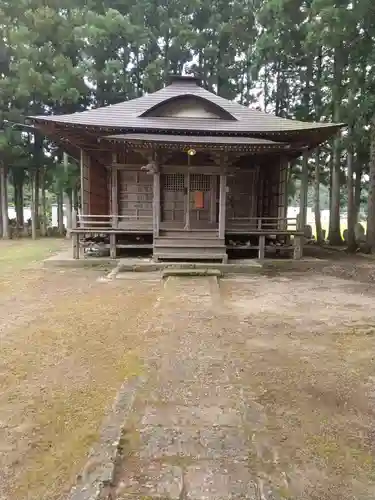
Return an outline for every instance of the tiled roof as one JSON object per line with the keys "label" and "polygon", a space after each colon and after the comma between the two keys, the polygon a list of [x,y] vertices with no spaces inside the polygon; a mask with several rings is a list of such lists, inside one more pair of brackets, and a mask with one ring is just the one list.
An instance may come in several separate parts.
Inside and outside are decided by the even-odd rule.
{"label": "tiled roof", "polygon": [[[81,112],[65,115],[28,117],[35,123],[53,122],[57,124],[90,127],[98,127],[108,130],[134,131],[139,130],[150,132],[161,130],[178,134],[195,133],[221,134],[225,132],[229,135],[242,134],[275,134],[293,132],[317,132],[325,129],[325,135],[330,136],[344,124],[339,124],[304,122],[282,118],[246,107],[218,96],[197,85],[196,79],[189,79],[180,77],[173,80],[171,84],[154,93],[145,96],[121,103]],[[140,116],[167,101],[183,97],[184,96],[192,96],[206,101],[230,114],[233,119],[213,118],[209,119],[205,118]]]}

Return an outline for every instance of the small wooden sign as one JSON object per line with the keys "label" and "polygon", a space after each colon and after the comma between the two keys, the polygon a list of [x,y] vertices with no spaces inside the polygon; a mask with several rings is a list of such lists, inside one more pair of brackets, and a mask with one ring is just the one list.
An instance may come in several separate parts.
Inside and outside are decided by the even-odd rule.
{"label": "small wooden sign", "polygon": [[203,209],[204,207],[204,192],[200,191],[196,191],[194,194],[195,198],[195,209]]}

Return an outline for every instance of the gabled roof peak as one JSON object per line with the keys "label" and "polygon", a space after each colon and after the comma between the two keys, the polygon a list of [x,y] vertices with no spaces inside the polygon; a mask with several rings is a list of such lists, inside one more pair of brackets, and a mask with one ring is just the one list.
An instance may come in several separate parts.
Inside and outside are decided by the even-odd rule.
{"label": "gabled roof peak", "polygon": [[[189,89],[185,89],[183,94],[178,94],[160,101],[156,105],[152,106],[139,115],[139,117],[180,118],[190,118],[232,120],[236,120],[236,117],[220,105],[214,102],[206,96],[201,96],[196,94],[193,89],[189,85]],[[201,88],[197,88],[197,90],[202,90]]]}

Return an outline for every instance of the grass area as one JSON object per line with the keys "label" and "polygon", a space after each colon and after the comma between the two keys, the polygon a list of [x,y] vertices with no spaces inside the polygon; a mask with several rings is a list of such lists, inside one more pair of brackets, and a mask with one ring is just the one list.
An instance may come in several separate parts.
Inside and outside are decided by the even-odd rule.
{"label": "grass area", "polygon": [[62,249],[69,244],[66,240],[60,239],[45,238],[33,241],[27,238],[14,240],[0,240],[0,297],[4,295],[11,297],[12,295],[17,296],[28,289],[30,292],[35,285],[37,288],[41,286],[40,275],[37,270],[41,262],[52,254]]}
{"label": "grass area", "polygon": [[28,238],[13,240],[0,240],[0,273],[8,270],[19,269],[33,262],[41,261],[49,256],[49,254],[53,253],[60,249],[66,243],[64,240],[60,239],[45,238],[34,241]]}
{"label": "grass area", "polygon": [[0,248],[1,257],[0,276],[13,276],[5,294],[0,294],[0,331],[1,339],[0,362],[0,450],[8,450],[3,458],[0,473],[1,492],[8,500],[63,500],[85,462],[90,446],[96,441],[101,423],[123,381],[142,372],[140,353],[144,344],[143,326],[156,299],[157,287],[135,282],[126,288],[117,283],[96,283],[97,273],[89,270],[51,270],[36,266],[30,266],[61,246],[61,240],[6,242]]}

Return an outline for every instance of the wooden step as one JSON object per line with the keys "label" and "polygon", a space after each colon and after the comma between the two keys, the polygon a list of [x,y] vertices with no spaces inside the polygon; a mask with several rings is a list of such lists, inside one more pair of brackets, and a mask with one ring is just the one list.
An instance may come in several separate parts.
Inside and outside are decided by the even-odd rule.
{"label": "wooden step", "polygon": [[180,231],[162,230],[160,232],[159,238],[181,238],[186,239],[184,238],[191,239],[218,239],[218,231],[188,231],[182,230]]}
{"label": "wooden step", "polygon": [[220,240],[195,240],[195,241],[180,239],[175,239],[169,238],[171,239],[154,239],[154,248],[163,248],[167,247],[184,248],[225,248],[224,242]]}
{"label": "wooden step", "polygon": [[153,252],[154,255],[158,255],[164,253],[173,253],[177,254],[182,253],[188,253],[199,256],[200,255],[219,254],[223,255],[226,254],[226,249],[222,247],[215,247],[211,248],[203,247],[174,247],[168,246],[170,247],[154,247]]}

